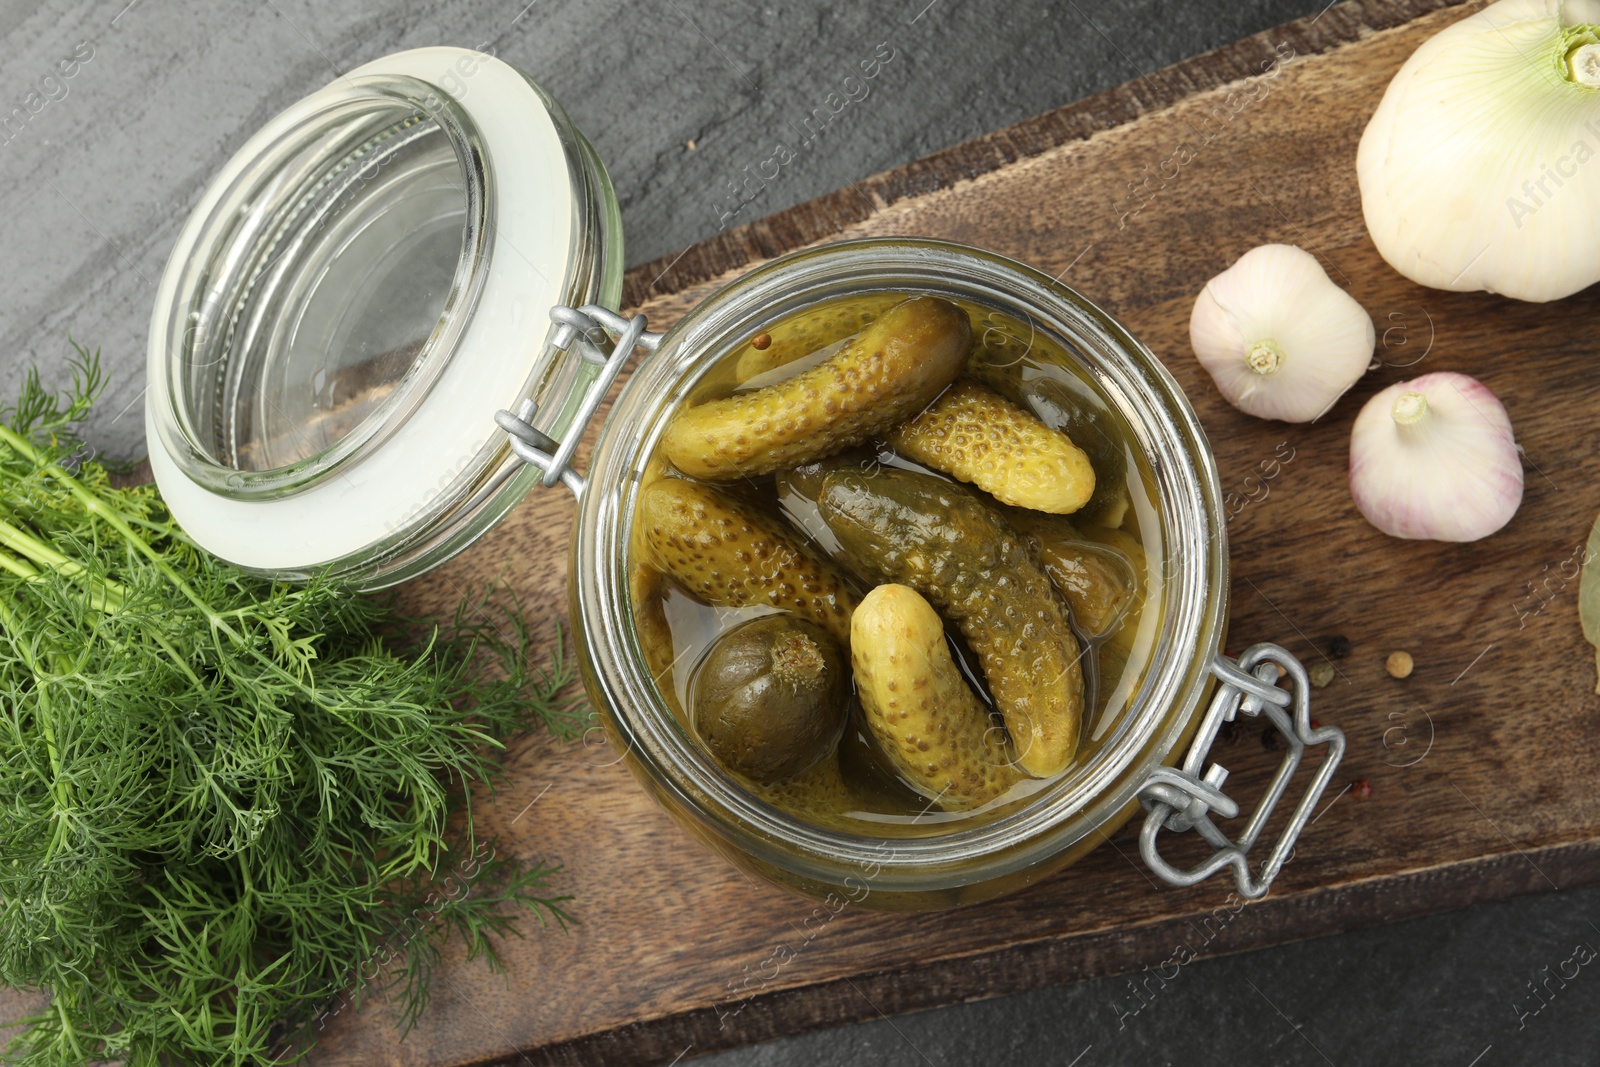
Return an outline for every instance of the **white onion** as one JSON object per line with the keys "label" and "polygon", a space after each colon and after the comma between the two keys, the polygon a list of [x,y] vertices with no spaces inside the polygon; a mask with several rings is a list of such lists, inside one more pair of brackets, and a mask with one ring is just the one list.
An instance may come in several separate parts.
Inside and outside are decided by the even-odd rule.
{"label": "white onion", "polygon": [[1378,251],[1400,273],[1424,286],[1461,291],[1485,290],[1528,301],[1556,300],[1600,280],[1600,248],[1595,221],[1600,215],[1600,0],[1500,0],[1426,40],[1396,74],[1361,139],[1357,164],[1363,214]]}

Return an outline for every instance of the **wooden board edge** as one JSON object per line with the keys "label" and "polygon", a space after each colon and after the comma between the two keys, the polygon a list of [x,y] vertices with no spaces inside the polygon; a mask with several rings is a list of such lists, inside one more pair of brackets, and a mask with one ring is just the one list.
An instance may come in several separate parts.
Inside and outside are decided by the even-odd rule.
{"label": "wooden board edge", "polygon": [[1345,0],[1320,13],[1251,36],[1100,93],[857,182],[845,188],[713,236],[680,252],[633,267],[625,274],[622,307],[635,310],[650,298],[680,291],[833,235],[898,201],[929,193],[1126,123],[1192,96],[1254,75],[1277,56],[1276,45],[1286,41],[1300,56],[1325,53],[1440,10],[1470,4],[1474,0]]}
{"label": "wooden board edge", "polygon": [[[1280,897],[1269,896],[1215,920],[1208,940],[1200,925],[1221,911],[1226,894],[1219,889],[1217,909],[1090,935],[1040,939],[997,949],[779,991],[747,1000],[736,1016],[728,1017],[729,1006],[695,1010],[644,1021],[574,1041],[471,1064],[477,1067],[572,1067],[601,1062],[613,1065],[660,1063],[876,1018],[1020,993],[1039,988],[1157,968],[1182,945],[1196,946],[1195,959],[1210,959],[1438,914],[1524,895],[1600,884],[1600,840],[1520,850]],[[1124,989],[1123,999],[1131,1003],[1135,993]],[[1105,1010],[1116,1015],[1114,1001]]]}

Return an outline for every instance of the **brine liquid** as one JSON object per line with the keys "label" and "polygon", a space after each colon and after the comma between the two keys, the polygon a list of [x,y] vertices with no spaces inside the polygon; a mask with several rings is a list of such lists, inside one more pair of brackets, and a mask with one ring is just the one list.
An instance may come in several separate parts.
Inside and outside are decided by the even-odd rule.
{"label": "brine liquid", "polygon": [[[1130,443],[1126,426],[1089,380],[1079,376],[1060,342],[1023,320],[989,308],[957,299],[972,321],[973,348],[967,372],[1070,438],[1091,457],[1100,487],[1119,480],[1124,491],[1108,504],[1096,497],[1087,508],[1096,514],[1066,516],[1083,541],[1115,550],[1131,563],[1137,586],[1125,615],[1105,633],[1087,638],[1075,616],[1085,678],[1084,723],[1074,766],[1090,759],[1135,696],[1149,666],[1161,612],[1161,539],[1151,471]],[[713,364],[688,399],[690,404],[767,386],[827,360],[883,310],[916,293],[872,292],[819,304],[750,331]],[[850,797],[820,814],[812,803],[792,812],[835,829],[855,829],[869,836],[954,828],[951,824],[992,818],[1050,785],[1054,779],[1027,779],[981,809],[961,812],[943,812],[901,780],[882,755],[853,697],[837,760]],[[648,565],[635,537],[632,589],[642,648],[663,695],[690,736],[694,735],[691,684],[696,670],[716,637],[741,623],[778,610],[771,607],[728,607],[703,604]],[[833,559],[839,546],[810,498],[782,490],[778,477],[766,476],[716,488],[781,520],[820,557]],[[956,629],[947,624],[948,643],[955,662],[1001,728],[982,670]],[[861,462],[896,466],[950,479],[895,454],[882,441],[868,441]],[[658,471],[666,461],[656,457],[651,463]],[[871,586],[857,582],[863,595]]]}

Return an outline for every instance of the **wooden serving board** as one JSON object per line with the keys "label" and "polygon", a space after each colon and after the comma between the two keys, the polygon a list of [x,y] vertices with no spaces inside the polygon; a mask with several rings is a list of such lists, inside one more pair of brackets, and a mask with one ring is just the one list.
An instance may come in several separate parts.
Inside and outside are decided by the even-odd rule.
{"label": "wooden serving board", "polygon": [[[1593,654],[1580,635],[1571,575],[1600,502],[1600,374],[1587,338],[1600,308],[1600,286],[1551,307],[1423,289],[1398,276],[1376,253],[1362,221],[1353,162],[1359,137],[1393,73],[1421,42],[1477,5],[1347,3],[893,172],[631,271],[626,301],[659,329],[749,265],[806,243],[861,236],[926,235],[984,246],[1060,276],[1121,319],[1163,359],[1191,397],[1214,445],[1225,489],[1247,502],[1231,521],[1232,641],[1274,640],[1314,663],[1337,634],[1352,645],[1312,713],[1345,729],[1350,750],[1321,812],[1268,897],[1244,910],[1204,951],[1238,951],[1525,893],[1600,881],[1600,723]],[[507,979],[453,957],[436,983],[432,1008],[403,1044],[382,1002],[329,1026],[314,1062],[328,1066],[655,1062],[840,1022],[1160,964],[1233,890],[1222,878],[1185,891],[1158,885],[1139,868],[1134,824],[1084,861],[1011,898],[954,912],[896,916],[853,909],[801,927],[816,905],[749,878],[678,829],[605,748],[531,738],[518,746],[511,786],[478,811],[508,849],[561,863],[580,924],[569,932],[537,931],[506,946]],[[1484,542],[1463,546],[1395,541],[1376,532],[1353,509],[1346,483],[1348,427],[1365,399],[1393,381],[1442,368],[1474,374],[1503,398],[1528,457],[1526,500],[1510,527]],[[1307,247],[1374,316],[1384,362],[1316,426],[1252,420],[1225,404],[1191,355],[1186,324],[1204,281],[1252,246],[1271,241]],[[493,577],[510,581],[531,617],[563,618],[572,504],[566,492],[536,493],[477,547],[407,590],[414,607],[443,611]],[[1220,749],[1234,795],[1247,798],[1277,762],[1253,724]],[[1404,682],[1386,676],[1385,657],[1409,649],[1418,666]],[[1260,463],[1293,454],[1260,492]],[[1370,799],[1339,791],[1354,779],[1370,781]]]}
{"label": "wooden serving board", "polygon": [[[1312,713],[1345,729],[1350,750],[1322,809],[1268,897],[1242,911],[1200,955],[1240,951],[1520,894],[1600,882],[1600,749],[1594,656],[1579,634],[1573,573],[1600,500],[1600,375],[1586,339],[1600,307],[1600,286],[1551,307],[1421,289],[1398,276],[1377,254],[1363,226],[1353,165],[1358,140],[1389,79],[1419,43],[1479,4],[1349,2],[745,227],[629,273],[626,301],[660,329],[749,264],[807,243],[861,236],[908,235],[948,238],[992,249],[1056,274],[1119,317],[1163,359],[1190,395],[1212,440],[1226,489],[1244,503],[1230,522],[1233,642],[1279,641],[1310,663],[1325,659],[1334,634],[1352,646]],[[749,878],[687,836],[657,808],[603,744],[559,744],[541,735],[515,745],[510,785],[476,809],[504,850],[557,862],[579,924],[567,932],[535,930],[505,945],[506,978],[448,953],[426,1016],[402,1044],[383,1001],[332,1020],[312,1061],[327,1066],[660,1062],[830,1024],[1157,965],[1232,892],[1221,878],[1184,891],[1157,885],[1139,866],[1133,825],[1080,863],[1012,897],[954,912],[890,916],[851,908],[802,928],[816,905]],[[1476,375],[1504,400],[1527,455],[1527,496],[1513,524],[1492,539],[1465,547],[1391,540],[1367,526],[1352,506],[1345,480],[1349,423],[1369,395],[1403,377],[1445,368]],[[1289,242],[1312,250],[1375,318],[1383,363],[1316,426],[1251,420],[1225,405],[1190,353],[1186,323],[1202,283],[1256,243]],[[572,504],[566,492],[537,492],[474,549],[406,589],[411,608],[444,611],[491,579],[508,580],[531,619],[563,619]],[[1245,798],[1277,762],[1252,724],[1219,749],[1232,793]],[[1403,682],[1385,675],[1384,657],[1397,648],[1415,655],[1416,672]],[[1261,480],[1261,463],[1293,453],[1273,479]],[[1370,781],[1370,798],[1341,790],[1354,779]]]}

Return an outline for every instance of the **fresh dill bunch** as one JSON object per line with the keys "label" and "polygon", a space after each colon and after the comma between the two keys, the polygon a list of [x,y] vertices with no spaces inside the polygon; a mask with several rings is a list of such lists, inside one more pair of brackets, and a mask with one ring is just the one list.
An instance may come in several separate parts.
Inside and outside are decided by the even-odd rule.
{"label": "fresh dill bunch", "polygon": [[49,1007],[19,1024],[4,1059],[21,1067],[119,1061],[133,1067],[179,1064],[255,1065],[299,1059],[314,1038],[313,1016],[372,981],[394,990],[407,1029],[425,1005],[439,937],[452,932],[495,964],[493,941],[529,911],[544,924],[567,924],[551,866],[497,855],[472,833],[470,786],[496,780],[501,739],[537,721],[568,737],[585,723],[562,651],[542,669],[527,664],[530,634],[517,611],[484,601],[463,604],[451,624],[423,630],[336,582],[276,585],[211,557],[183,535],[152,486],[117,489],[74,432],[103,385],[97,357],[76,346],[72,389],[58,397],[30,373],[14,407],[0,410],[0,983],[48,992]]}

